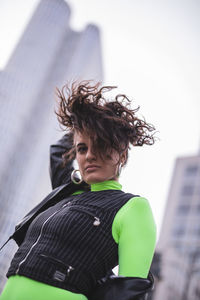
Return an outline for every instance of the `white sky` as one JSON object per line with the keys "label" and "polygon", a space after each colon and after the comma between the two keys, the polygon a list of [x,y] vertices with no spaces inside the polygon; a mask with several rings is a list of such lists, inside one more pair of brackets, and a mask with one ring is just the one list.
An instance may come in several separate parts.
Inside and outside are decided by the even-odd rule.
{"label": "white sky", "polygon": [[[75,30],[82,30],[89,23],[94,23],[100,27],[102,44],[104,79],[105,85],[118,85],[117,93],[126,93],[133,101],[133,108],[140,105],[139,115],[145,117],[146,121],[153,124],[159,132],[157,136],[161,139],[152,146],[137,147],[131,151],[129,162],[122,174],[121,181],[125,191],[134,193],[146,197],[149,201],[153,211],[159,234],[174,165],[176,157],[196,155],[200,147],[200,123],[199,119],[200,103],[200,86],[199,82],[200,76],[200,1],[196,0],[100,0],[71,0],[67,2],[71,8],[71,27]],[[39,0],[1,0],[0,5],[0,67],[2,70]]]}

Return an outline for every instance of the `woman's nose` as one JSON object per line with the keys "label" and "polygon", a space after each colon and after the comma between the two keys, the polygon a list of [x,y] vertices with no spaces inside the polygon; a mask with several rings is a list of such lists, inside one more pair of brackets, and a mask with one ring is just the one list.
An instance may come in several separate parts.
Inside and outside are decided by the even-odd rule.
{"label": "woman's nose", "polygon": [[93,150],[92,149],[88,149],[86,156],[86,159],[89,161],[96,160],[96,156]]}

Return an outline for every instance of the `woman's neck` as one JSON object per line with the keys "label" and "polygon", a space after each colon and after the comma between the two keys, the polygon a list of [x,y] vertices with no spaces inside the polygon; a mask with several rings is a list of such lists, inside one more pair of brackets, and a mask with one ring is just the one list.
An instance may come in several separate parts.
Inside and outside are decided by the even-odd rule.
{"label": "woman's neck", "polygon": [[[90,184],[91,190],[93,192],[95,192],[105,190],[121,190],[122,188],[122,186],[118,181],[114,180],[106,180],[108,181],[99,182]],[[85,191],[80,190],[73,193],[73,195],[75,195],[83,193]]]}

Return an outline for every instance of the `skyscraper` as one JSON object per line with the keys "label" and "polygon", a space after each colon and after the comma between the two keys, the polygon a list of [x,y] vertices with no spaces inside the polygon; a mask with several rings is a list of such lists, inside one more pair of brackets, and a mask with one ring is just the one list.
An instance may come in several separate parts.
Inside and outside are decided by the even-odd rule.
{"label": "skyscraper", "polygon": [[200,156],[199,154],[195,156],[185,157],[178,158],[176,161],[165,211],[163,222],[157,249],[162,254],[161,275],[162,279],[157,286],[155,294],[153,299],[156,300],[199,300],[200,298],[200,213]]}
{"label": "skyscraper", "polygon": [[[54,112],[55,106],[55,87],[61,87],[66,83],[74,80],[91,79],[102,81],[103,77],[101,52],[100,31],[95,25],[89,25],[81,32],[76,32],[69,27],[70,11],[69,7],[64,0],[42,0],[39,4],[4,70],[0,72],[0,96],[1,100],[0,115],[1,141],[0,174],[0,207],[1,211],[0,224],[0,238],[1,244],[13,233],[15,224],[37,203],[51,190],[50,180],[48,176],[49,152],[49,145],[54,142],[62,135]],[[5,274],[13,254],[18,247],[11,241],[0,251],[0,291],[6,280]]]}

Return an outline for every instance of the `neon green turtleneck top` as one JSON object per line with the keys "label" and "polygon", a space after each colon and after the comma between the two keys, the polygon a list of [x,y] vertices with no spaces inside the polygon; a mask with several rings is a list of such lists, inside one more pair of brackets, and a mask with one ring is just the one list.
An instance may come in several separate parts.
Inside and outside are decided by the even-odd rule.
{"label": "neon green turtleneck top", "polygon": [[[147,199],[140,197],[135,197],[130,199],[127,203],[120,208],[115,217],[112,226],[112,236],[118,245],[119,263],[119,270],[118,275],[123,276],[139,277],[146,278],[148,274],[155,248],[156,240],[156,227],[151,208]],[[10,277],[9,278],[3,292],[0,297],[0,300],[51,300],[88,300],[84,295],[75,293],[40,282],[31,279],[24,276],[15,275]],[[91,191],[95,192],[96,191],[112,189],[114,190],[118,189],[121,191],[122,187],[117,181],[112,180],[93,184],[91,184]],[[84,191],[78,191],[72,195],[81,194]]]}

